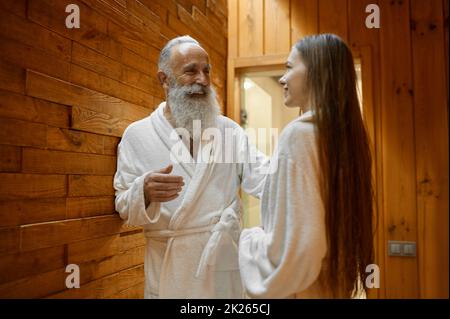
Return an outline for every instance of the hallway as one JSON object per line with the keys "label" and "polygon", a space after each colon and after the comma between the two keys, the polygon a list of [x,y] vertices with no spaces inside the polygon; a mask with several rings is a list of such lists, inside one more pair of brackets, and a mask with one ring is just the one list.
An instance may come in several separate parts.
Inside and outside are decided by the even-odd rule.
{"label": "hallway", "polygon": [[[146,241],[140,227],[126,226],[115,210],[113,180],[117,167],[117,146],[126,127],[152,113],[166,97],[156,75],[160,51],[169,39],[188,34],[200,42],[209,55],[212,81],[222,113],[243,126],[242,110],[261,110],[259,102],[245,105],[245,87],[264,87],[264,80],[276,80],[284,70],[287,56],[294,42],[307,35],[321,33],[335,33],[348,43],[359,66],[364,120],[370,135],[374,166],[376,224],[375,259],[380,271],[380,288],[371,290],[367,298],[448,298],[448,216],[448,0],[377,0],[60,0],[1,0],[0,5],[0,298],[144,298],[144,262]],[[261,116],[280,130],[295,113],[267,116],[272,104],[260,103],[267,106]],[[380,12],[380,28],[367,28],[367,5],[377,2]],[[76,4],[79,10],[80,28],[71,26],[69,4]],[[416,248],[409,256],[394,253],[395,244]],[[243,218],[247,226],[260,222],[247,213]],[[80,288],[74,289],[72,280],[78,272]],[[254,79],[255,72],[271,75],[264,79]],[[279,108],[280,100],[274,94],[271,98]]]}

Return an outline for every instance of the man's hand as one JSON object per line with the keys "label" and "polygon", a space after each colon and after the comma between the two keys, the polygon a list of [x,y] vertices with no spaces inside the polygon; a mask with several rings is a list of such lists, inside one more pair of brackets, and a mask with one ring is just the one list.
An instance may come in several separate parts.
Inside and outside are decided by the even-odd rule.
{"label": "man's hand", "polygon": [[152,202],[167,202],[172,200],[178,197],[181,190],[184,185],[183,179],[181,176],[171,175],[170,174],[174,166],[170,165],[160,170],[149,174],[145,178],[144,182],[144,186],[145,208]]}

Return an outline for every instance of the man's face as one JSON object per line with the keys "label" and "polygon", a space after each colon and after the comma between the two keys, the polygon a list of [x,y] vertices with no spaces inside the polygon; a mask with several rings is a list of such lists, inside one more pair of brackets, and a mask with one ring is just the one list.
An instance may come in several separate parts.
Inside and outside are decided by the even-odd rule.
{"label": "man's face", "polygon": [[200,121],[202,129],[215,127],[217,117],[220,113],[220,108],[217,102],[215,90],[210,83],[210,67],[208,55],[204,49],[197,45],[190,43],[184,43],[173,48],[171,54],[169,65],[171,71],[169,75],[164,74],[165,78],[162,82],[166,92],[168,104],[176,126],[186,128],[193,137],[193,127],[194,121]]}
{"label": "man's face", "polygon": [[[171,55],[170,64],[172,71],[172,77],[178,86],[190,86],[194,84],[198,84],[204,87],[210,87],[210,70],[209,57],[205,50],[199,46],[191,43],[185,43],[178,46],[174,47]],[[198,90],[192,93],[191,97],[200,97],[206,93],[202,90]]]}

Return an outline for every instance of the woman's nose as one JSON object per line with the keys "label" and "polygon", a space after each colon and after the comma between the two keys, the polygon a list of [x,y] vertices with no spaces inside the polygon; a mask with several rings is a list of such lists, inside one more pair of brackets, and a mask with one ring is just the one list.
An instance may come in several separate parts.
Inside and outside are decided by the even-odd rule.
{"label": "woman's nose", "polygon": [[278,82],[282,85],[286,84],[285,78],[283,75],[279,80]]}

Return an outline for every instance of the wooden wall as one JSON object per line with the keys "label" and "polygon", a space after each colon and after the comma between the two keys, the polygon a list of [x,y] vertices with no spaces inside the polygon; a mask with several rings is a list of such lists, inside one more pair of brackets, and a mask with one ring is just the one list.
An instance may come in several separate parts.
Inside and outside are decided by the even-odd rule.
{"label": "wooden wall", "polygon": [[[114,194],[112,182],[116,167],[116,148],[125,127],[132,122],[149,115],[165,96],[156,79],[158,52],[167,40],[179,35],[189,34],[197,38],[209,52],[213,67],[213,82],[218,91],[221,104],[224,105],[227,44],[227,9],[225,0],[24,0],[1,0],[0,8],[0,298],[130,298],[143,296],[143,275],[144,240],[141,229],[124,226],[114,208]],[[68,290],[65,286],[65,266],[72,263],[80,265],[81,288]],[[81,29],[67,29],[65,7],[72,3],[80,5]]]}
{"label": "wooden wall", "polygon": [[[375,148],[379,223],[377,237],[377,262],[381,269],[381,288],[376,292],[380,298],[417,298],[448,297],[448,93],[448,0],[229,0],[229,59],[287,54],[294,43],[304,35],[329,32],[339,34],[356,52],[369,49],[371,57],[371,78],[367,81],[373,96],[374,131],[373,142]],[[414,241],[418,244],[417,258],[387,257],[387,240],[399,240]],[[378,4],[381,10],[381,29],[369,29],[365,28],[366,6],[373,3]]]}

